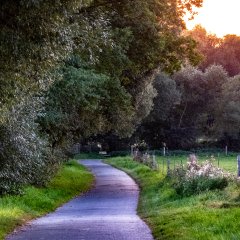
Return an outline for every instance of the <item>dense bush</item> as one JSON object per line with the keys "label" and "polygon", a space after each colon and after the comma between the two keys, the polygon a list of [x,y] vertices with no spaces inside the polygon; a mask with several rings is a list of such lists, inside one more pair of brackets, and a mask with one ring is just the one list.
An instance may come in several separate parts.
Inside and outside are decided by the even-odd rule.
{"label": "dense bush", "polygon": [[0,125],[0,195],[3,194],[13,192],[19,192],[20,186],[28,184],[43,185],[52,175],[58,165],[56,158],[52,154],[46,140],[40,137],[37,130],[37,125],[34,121],[36,116],[37,100],[33,101],[32,99],[25,99],[25,101],[20,103],[14,108],[12,110],[6,118],[6,122]]}
{"label": "dense bush", "polygon": [[219,178],[221,177],[215,178],[209,178],[205,176],[197,176],[197,177],[189,179],[184,178],[174,184],[174,187],[177,193],[182,196],[189,196],[197,194],[201,194],[200,193],[205,191],[218,189],[221,190],[228,186],[228,182],[227,178]]}

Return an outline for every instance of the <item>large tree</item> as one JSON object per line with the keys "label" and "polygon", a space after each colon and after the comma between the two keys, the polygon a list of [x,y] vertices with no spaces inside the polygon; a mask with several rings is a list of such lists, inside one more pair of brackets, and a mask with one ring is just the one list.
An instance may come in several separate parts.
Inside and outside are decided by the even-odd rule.
{"label": "large tree", "polygon": [[214,64],[222,65],[231,77],[240,73],[240,62],[239,53],[240,41],[240,37],[235,35],[227,35],[222,38],[219,38],[215,35],[209,34],[204,28],[200,26],[196,26],[193,30],[187,31],[186,35],[190,35],[197,43],[197,48],[203,56],[203,60],[200,64],[199,67],[204,70],[211,65]]}
{"label": "large tree", "polygon": [[113,132],[121,136],[128,136],[131,132],[134,126],[132,121],[133,109],[131,102],[131,97],[121,85],[118,79],[114,79],[106,75],[97,73],[80,63],[74,65],[70,60],[62,70],[63,77],[61,80],[54,83],[46,94],[46,99],[45,108],[38,120],[41,126],[41,130],[48,135],[53,148],[66,145],[75,141],[92,136],[109,132]]}
{"label": "large tree", "polygon": [[149,115],[143,122],[137,130],[134,137],[137,139],[144,139],[151,147],[158,148],[162,146],[162,142],[167,141],[166,137],[166,133],[170,127],[172,120],[172,113],[174,112],[177,105],[180,104],[181,97],[181,93],[177,88],[176,82],[168,76],[162,73],[158,73],[155,78],[153,85],[156,90],[157,95],[153,101],[153,108]]}
{"label": "large tree", "polygon": [[149,116],[139,128],[138,134],[149,143],[152,147],[161,147],[162,142],[166,142],[169,147],[174,148],[189,148],[195,146],[200,138],[209,141],[216,138],[216,128],[219,129],[218,125],[219,121],[224,124],[223,118],[219,118],[219,110],[224,109],[219,100],[224,92],[225,84],[228,85],[229,77],[225,70],[220,66],[212,65],[204,71],[191,66],[189,66],[174,74],[172,78],[161,76],[157,76],[155,86],[159,95],[154,100],[154,105],[153,110]]}
{"label": "large tree", "polygon": [[[181,65],[187,61],[194,63],[198,61],[198,56],[194,50],[195,43],[188,37],[182,37],[181,32],[184,27],[183,16],[186,11],[191,11],[193,6],[200,6],[203,0],[140,0],[134,1],[94,0],[90,1],[86,0],[55,0],[51,1],[43,0],[2,0],[0,8],[0,108],[0,146],[4,147],[1,162],[0,176],[4,176],[5,181],[11,182],[11,174],[8,170],[14,165],[13,173],[21,173],[21,183],[33,182],[32,173],[26,169],[34,169],[35,173],[52,158],[50,148],[54,141],[61,142],[64,134],[66,143],[76,135],[86,136],[108,130],[116,132],[120,135],[134,122],[140,123],[142,119],[150,112],[154,95],[154,90],[151,84],[156,68],[169,72],[179,69]],[[64,65],[69,56],[77,56],[87,65],[88,69],[71,66],[64,72],[59,71]],[[40,114],[45,117],[46,129],[42,129],[42,133],[46,133],[52,144],[47,144],[46,135],[38,133],[38,126],[35,122],[36,116]],[[31,136],[35,137],[33,144],[28,147],[18,148],[19,145],[31,144]],[[35,164],[34,159],[34,152],[42,162]],[[14,152],[14,164],[8,161]],[[28,109],[31,109],[31,117],[27,116]],[[23,126],[18,128],[14,132],[14,125]],[[80,118],[75,127],[76,118]],[[93,121],[94,115],[98,121]],[[19,180],[15,179],[12,182],[16,183]],[[62,132],[58,132],[58,125]],[[15,118],[10,117],[14,114]],[[59,99],[57,89],[59,90]]]}
{"label": "large tree", "polygon": [[226,82],[224,83],[222,91],[217,100],[215,106],[215,112],[216,116],[214,128],[214,131],[217,137],[223,140],[225,144],[229,145],[232,147],[239,147],[240,129],[240,76],[238,75],[232,78],[231,78]]}

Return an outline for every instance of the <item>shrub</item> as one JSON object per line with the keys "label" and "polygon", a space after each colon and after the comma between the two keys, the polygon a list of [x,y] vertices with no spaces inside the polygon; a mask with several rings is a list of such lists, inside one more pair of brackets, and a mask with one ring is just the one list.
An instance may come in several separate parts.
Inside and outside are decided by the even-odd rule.
{"label": "shrub", "polygon": [[190,196],[195,194],[199,194],[205,191],[218,189],[221,190],[228,186],[228,182],[231,178],[231,175],[229,173],[225,173],[222,169],[218,168],[213,165],[214,158],[213,157],[209,160],[206,160],[204,164],[199,165],[196,157],[194,154],[190,154],[186,168],[182,166],[177,168],[173,171],[171,171],[170,175],[173,180],[173,185],[177,193],[182,196]]}
{"label": "shrub", "polygon": [[37,127],[39,126],[35,122],[36,115],[37,113],[35,109],[38,107],[30,99],[29,101],[20,103],[12,109],[4,122],[0,124],[0,195],[8,193],[18,193],[23,185],[33,184],[36,185],[44,185],[52,176],[59,164],[58,160],[59,158],[54,156],[50,150],[47,140],[39,136]]}
{"label": "shrub", "polygon": [[189,196],[202,193],[202,192],[210,190],[214,190],[218,189],[221,190],[228,186],[228,182],[227,178],[209,178],[205,176],[197,176],[197,177],[189,179],[184,178],[174,184],[174,187],[177,193],[178,194],[182,196]]}

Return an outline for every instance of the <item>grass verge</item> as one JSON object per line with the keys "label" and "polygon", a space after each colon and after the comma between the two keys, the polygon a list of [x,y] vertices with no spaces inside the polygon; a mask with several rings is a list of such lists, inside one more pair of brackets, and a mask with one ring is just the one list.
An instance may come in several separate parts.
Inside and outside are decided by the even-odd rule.
{"label": "grass verge", "polygon": [[71,161],[64,165],[64,166],[53,179],[45,188],[38,188],[31,186],[24,188],[24,194],[20,196],[5,196],[0,198],[0,238],[1,240],[10,232],[14,230],[14,228],[23,224],[27,221],[34,218],[41,216],[47,213],[56,209],[57,207],[66,202],[75,196],[87,191],[93,183],[94,178],[92,174],[84,167],[80,165],[75,161]]}
{"label": "grass verge", "polygon": [[228,240],[240,239],[240,187],[236,184],[232,183],[225,189],[221,191],[210,191],[189,197],[182,197],[178,196],[172,186],[170,181],[163,175],[161,171],[154,171],[147,167],[131,160],[130,157],[115,157],[117,158],[107,159],[106,162],[118,168],[123,170],[133,177],[139,184],[141,188],[140,199],[138,209],[139,215],[148,223],[152,230],[155,239],[167,240],[171,239],[186,240],[194,240],[201,239],[210,240]]}

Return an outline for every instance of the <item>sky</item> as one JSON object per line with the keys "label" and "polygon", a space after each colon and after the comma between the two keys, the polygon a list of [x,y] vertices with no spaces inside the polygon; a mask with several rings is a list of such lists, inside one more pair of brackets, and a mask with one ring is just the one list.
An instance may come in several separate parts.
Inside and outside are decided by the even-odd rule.
{"label": "sky", "polygon": [[195,25],[200,24],[210,33],[215,34],[219,37],[223,37],[225,35],[229,34],[233,34],[240,35],[240,0],[203,0],[203,7],[198,10],[198,15],[196,15],[193,21],[187,21],[186,23],[188,29],[192,29]]}

